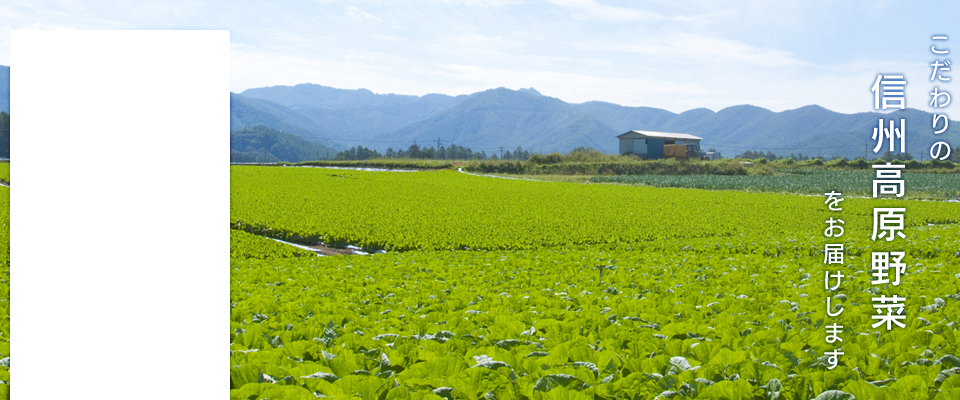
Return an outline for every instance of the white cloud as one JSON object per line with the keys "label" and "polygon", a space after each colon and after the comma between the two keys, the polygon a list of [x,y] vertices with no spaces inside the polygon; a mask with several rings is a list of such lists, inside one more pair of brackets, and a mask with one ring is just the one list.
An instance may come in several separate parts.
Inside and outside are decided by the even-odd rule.
{"label": "white cloud", "polygon": [[667,19],[662,15],[654,12],[641,9],[636,9],[608,6],[599,4],[592,0],[547,0],[551,3],[581,11],[583,13],[576,15],[582,18],[595,18],[604,20],[623,21],[641,21],[660,20]]}
{"label": "white cloud", "polygon": [[[498,7],[516,4],[520,4],[521,0],[420,0],[418,6],[438,4],[459,6],[476,7]],[[347,2],[357,4],[362,3],[384,5],[392,5],[398,3],[394,1],[374,0],[350,0],[346,1],[340,0],[315,0],[316,3],[323,4],[340,4]]]}
{"label": "white cloud", "polygon": [[421,46],[438,54],[443,53],[460,57],[468,53],[474,53],[492,60],[508,58],[523,53],[525,43],[508,36],[491,36],[470,32],[455,33],[439,38],[428,44]]}
{"label": "white cloud", "polygon": [[359,21],[365,22],[369,21],[382,22],[381,19],[373,15],[363,11],[355,7],[351,6],[347,6],[345,9],[345,14],[350,18]]}
{"label": "white cloud", "polygon": [[457,5],[471,7],[502,7],[507,5],[520,4],[520,0],[436,0],[437,3]]}
{"label": "white cloud", "polygon": [[582,41],[571,43],[574,48],[580,50],[599,50],[611,52],[635,53],[653,56],[665,61],[680,60],[702,64],[706,63],[729,62],[744,63],[764,67],[797,66],[807,64],[789,53],[781,50],[763,48],[738,41],[707,36],[684,33],[673,35],[662,35],[658,37],[639,37],[632,43],[613,43],[595,40],[589,41]]}
{"label": "white cloud", "polygon": [[776,111],[814,104],[843,112],[869,111],[872,105],[869,87],[878,72],[905,72],[908,76],[908,105],[924,110],[933,86],[923,80],[928,73],[929,32],[892,34],[889,26],[928,26],[948,34],[959,8],[944,6],[934,13],[902,1],[884,0],[883,4],[837,2],[829,0],[787,0],[780,2],[718,0],[704,3],[690,0],[655,0],[637,4],[620,0],[549,0],[535,3],[510,0],[421,0],[412,4],[374,0],[322,1],[261,7],[256,4],[185,0],[171,3],[151,0],[129,4],[107,0],[101,4],[71,0],[9,0],[0,7],[0,64],[9,64],[9,32],[13,29],[231,29],[232,87],[236,92],[252,87],[309,82],[343,88],[367,88],[376,92],[463,94],[503,86],[512,88],[531,87],[570,102],[597,100],[662,108],[677,112],[699,107],[719,109],[736,104],[753,104]]}
{"label": "white cloud", "polygon": [[372,35],[367,35],[367,37],[374,39],[393,42],[396,43],[409,43],[409,39],[404,37],[391,35],[384,35],[374,34]]}
{"label": "white cloud", "polygon": [[53,24],[37,22],[29,26],[18,28],[24,30],[76,30],[76,28],[57,24]]}
{"label": "white cloud", "polygon": [[435,74],[452,78],[457,81],[470,82],[479,90],[499,87],[518,88],[533,87],[542,93],[570,102],[575,103],[597,100],[617,103],[623,105],[664,107],[655,103],[662,95],[698,97],[712,93],[709,89],[693,82],[674,82],[669,80],[615,77],[603,77],[592,75],[541,70],[521,70],[450,64],[440,66],[444,68]]}
{"label": "white cloud", "polygon": [[4,5],[0,5],[0,16],[5,20],[10,20],[26,18],[24,14],[19,12],[12,8]]}
{"label": "white cloud", "polygon": [[765,67],[774,67],[804,64],[787,52],[773,49],[766,49],[744,43],[739,41],[722,39],[697,35],[684,34],[678,36],[673,44],[675,51],[694,56],[701,55],[715,59],[731,59]]}
{"label": "white cloud", "polygon": [[200,12],[201,4],[195,1],[181,1],[177,2],[171,1],[149,0],[146,1],[142,0],[135,3],[122,1],[106,7],[114,7],[121,11],[126,19],[137,19],[159,21],[170,23],[187,17],[196,15]]}
{"label": "white cloud", "polygon": [[446,83],[425,83],[427,75],[408,66],[396,67],[397,63],[378,59],[376,54],[345,54],[337,53],[337,57],[316,58],[309,55],[293,55],[263,50],[240,44],[231,44],[231,91],[238,92],[251,88],[280,85],[294,85],[302,83],[312,83],[346,89],[366,88],[378,93],[421,94],[431,93],[460,94],[463,88]]}

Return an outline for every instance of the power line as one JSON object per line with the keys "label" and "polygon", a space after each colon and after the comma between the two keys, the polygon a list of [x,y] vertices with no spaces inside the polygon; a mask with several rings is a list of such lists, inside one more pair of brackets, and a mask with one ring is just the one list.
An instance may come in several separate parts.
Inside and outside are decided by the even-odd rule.
{"label": "power line", "polygon": [[[334,139],[330,138],[314,137],[312,136],[308,138],[311,139],[327,140],[336,141],[360,142],[371,143],[407,143],[407,140],[368,140],[346,139]],[[487,150],[502,149],[502,146],[498,147],[486,147],[482,148],[476,147],[469,147],[470,149]],[[438,138],[438,145],[440,141]],[[460,146],[463,147],[468,147],[466,146]]]}

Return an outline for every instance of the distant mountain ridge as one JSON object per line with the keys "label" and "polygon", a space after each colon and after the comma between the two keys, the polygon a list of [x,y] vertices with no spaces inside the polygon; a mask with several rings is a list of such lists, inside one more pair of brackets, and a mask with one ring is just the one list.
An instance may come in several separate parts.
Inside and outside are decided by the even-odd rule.
{"label": "distant mountain ridge", "polygon": [[951,122],[949,131],[933,135],[932,114],[914,109],[900,110],[888,114],[874,113],[842,114],[814,105],[778,112],[751,105],[731,106],[715,112],[706,108],[693,109],[677,114],[666,110],[649,107],[631,107],[598,101],[573,104],[541,94],[533,88],[514,90],[499,88],[456,97],[434,94],[419,96],[376,94],[368,90],[343,90],[311,84],[250,89],[234,96],[242,101],[251,97],[285,109],[259,109],[278,120],[273,128],[286,131],[279,123],[286,123],[310,134],[293,133],[312,140],[330,139],[334,148],[347,148],[359,145],[380,150],[406,148],[415,142],[423,146],[452,143],[478,150],[514,149],[519,146],[533,152],[569,151],[578,146],[591,147],[611,154],[618,151],[617,135],[630,130],[648,130],[691,134],[701,137],[704,150],[714,148],[729,156],[747,150],[771,151],[777,154],[835,155],[851,158],[876,155],[871,151],[877,143],[870,138],[879,119],[906,119],[907,151],[919,158],[936,140],[944,140],[954,146],[960,145],[960,125]]}
{"label": "distant mountain ridge", "polygon": [[10,67],[6,66],[0,65],[0,111],[10,113]]}
{"label": "distant mountain ridge", "polygon": [[472,94],[459,105],[437,113],[431,117],[414,123],[395,131],[381,134],[374,138],[379,142],[398,139],[406,141],[434,142],[439,138],[441,142],[454,143],[474,149],[498,149],[502,144],[505,150],[512,150],[519,146],[531,151],[551,151],[574,148],[578,146],[589,147],[610,151],[609,138],[618,134],[613,129],[561,100],[544,96],[534,91],[513,91],[502,87]]}
{"label": "distant mountain ridge", "polygon": [[[303,84],[294,86],[276,86],[264,88],[249,89],[239,94],[232,94],[231,99],[238,103],[237,112],[244,111],[245,118],[231,119],[231,130],[261,124],[339,148],[345,148],[361,145],[370,147],[369,140],[384,132],[391,132],[456,105],[465,99],[465,95],[455,97],[437,94],[429,94],[424,96],[384,95],[374,94],[367,89],[352,90],[338,89],[312,84]],[[324,143],[323,136],[342,140]],[[254,101],[266,101],[262,105]],[[233,116],[235,107],[230,109]]]}
{"label": "distant mountain ridge", "polygon": [[[420,96],[374,93],[367,89],[347,90],[311,84],[248,89],[239,94],[231,92],[231,131],[262,125],[337,150],[361,146],[383,151],[388,148],[405,149],[415,142],[423,146],[435,146],[438,138],[442,145],[456,144],[492,154],[501,148],[511,150],[519,146],[531,152],[566,152],[578,146],[591,147],[611,154],[618,151],[617,135],[633,129],[685,133],[701,137],[704,150],[714,148],[729,157],[746,150],[772,151],[777,154],[836,155],[852,158],[875,155],[872,150],[877,143],[870,136],[880,119],[906,119],[907,149],[914,157],[929,158],[929,148],[936,141],[945,141],[953,147],[960,145],[960,123],[951,120],[947,132],[934,135],[931,114],[914,108],[885,114],[873,112],[842,114],[814,105],[778,112],[750,105],[731,106],[718,111],[700,108],[678,113],[651,107],[632,107],[597,101],[574,104],[543,95],[534,88],[514,90],[499,88],[458,96],[431,94]],[[10,67],[0,65],[0,111],[10,112],[9,86]]]}

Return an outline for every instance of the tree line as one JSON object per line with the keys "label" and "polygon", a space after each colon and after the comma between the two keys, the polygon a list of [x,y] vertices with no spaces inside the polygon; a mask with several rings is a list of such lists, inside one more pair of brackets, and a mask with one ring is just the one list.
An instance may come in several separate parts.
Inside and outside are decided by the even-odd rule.
{"label": "tree line", "polygon": [[6,112],[0,111],[0,158],[10,158],[10,115]]}
{"label": "tree line", "polygon": [[300,137],[275,130],[266,126],[261,125],[230,131],[230,162],[269,162],[286,161],[295,162],[322,159],[328,159],[334,156],[335,151],[327,147]]}
{"label": "tree line", "polygon": [[453,144],[449,146],[431,147],[421,147],[415,143],[405,149],[395,150],[391,147],[382,154],[375,150],[360,145],[341,152],[336,155],[335,160],[364,160],[376,158],[434,159],[447,160],[514,160],[525,161],[530,158],[531,153],[519,146],[512,152],[508,150],[502,152],[500,157],[497,153],[489,155],[484,151],[475,152],[469,148]]}
{"label": "tree line", "polygon": [[[469,148],[453,144],[449,146],[431,147],[421,147],[415,143],[406,149],[395,150],[391,147],[383,154],[375,150],[360,145],[338,153],[334,159],[340,161],[382,158],[415,159],[466,160],[511,160],[526,161],[533,156],[539,157],[537,161],[547,160],[547,156],[533,154],[519,146],[513,151],[505,150],[500,157],[496,152],[489,155],[484,151],[474,152]],[[776,154],[771,151],[761,151],[747,150],[736,155],[735,158],[746,159],[765,159],[772,161],[783,159],[791,159],[798,161],[817,159],[828,161],[836,159],[847,159],[840,156],[808,155],[791,153],[787,156]],[[616,154],[608,155],[591,148],[578,147],[562,158],[566,161],[597,161]],[[897,160],[904,161],[915,160],[911,153],[892,153],[887,151],[878,158],[887,161]],[[960,164],[960,145],[951,151],[950,161]],[[707,151],[716,151],[712,149]]]}

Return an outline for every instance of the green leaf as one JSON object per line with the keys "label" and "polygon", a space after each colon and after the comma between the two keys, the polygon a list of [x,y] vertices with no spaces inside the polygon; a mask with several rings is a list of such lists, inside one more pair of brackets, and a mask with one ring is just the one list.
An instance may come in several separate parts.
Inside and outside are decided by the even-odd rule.
{"label": "green leaf", "polygon": [[484,368],[468,368],[455,375],[449,377],[446,381],[446,385],[457,388],[466,394],[467,398],[474,399],[482,397],[486,392],[493,391],[498,394],[505,388],[511,386],[511,382],[508,376],[510,372],[503,370],[495,370]]}
{"label": "green leaf", "polygon": [[242,388],[230,391],[230,400],[237,400],[266,399],[307,400],[316,400],[317,396],[308,390],[301,387],[284,385],[279,386],[268,383],[254,384],[246,385]]}
{"label": "green leaf", "polygon": [[927,398],[927,385],[922,377],[914,375],[909,375],[900,378],[890,386],[890,390],[898,394],[905,399],[912,399]]}
{"label": "green leaf", "polygon": [[510,368],[508,364],[504,362],[500,361],[495,361],[490,357],[486,355],[473,356],[473,358],[478,363],[472,367],[483,367],[492,369],[505,368]]}
{"label": "green leaf", "polygon": [[322,379],[332,383],[340,378],[336,376],[336,375],[324,372],[317,372],[307,376],[303,376],[300,378],[307,379]]}
{"label": "green leaf", "polygon": [[779,379],[771,379],[762,387],[764,390],[764,395],[766,400],[778,400],[783,389],[783,385],[781,383]]}
{"label": "green leaf", "polygon": [[762,390],[753,388],[746,380],[742,379],[735,381],[724,380],[708,387],[699,393],[700,398],[707,399],[742,400],[747,400],[752,399],[755,395],[759,395]]}
{"label": "green leaf", "polygon": [[945,355],[938,360],[943,364],[949,366],[949,368],[953,368],[960,367],[960,358],[954,355]]}
{"label": "green leaf", "polygon": [[261,369],[251,365],[234,366],[230,371],[231,381],[231,386],[236,389],[242,388],[244,386],[249,383],[256,383],[259,381]]}
{"label": "green leaf", "polygon": [[956,387],[944,390],[941,390],[939,394],[933,400],[949,400],[960,399],[960,388]]}
{"label": "green leaf", "polygon": [[317,396],[308,390],[297,386],[273,386],[262,391],[259,398],[264,399],[304,400],[316,400]]}
{"label": "green leaf", "polygon": [[588,362],[584,362],[578,361],[573,363],[574,366],[584,367],[589,370],[593,372],[595,378],[599,377],[600,372],[596,365],[592,363]]}
{"label": "green leaf", "polygon": [[681,371],[690,370],[692,367],[686,358],[678,356],[670,358],[669,363],[677,367]]}
{"label": "green leaf", "polygon": [[[341,393],[349,395],[358,395],[364,399],[378,399],[380,395],[391,387],[393,380],[384,379],[375,376],[351,375],[344,377],[330,385],[339,387]],[[323,393],[326,395],[336,395],[331,393]]]}
{"label": "green leaf", "polygon": [[953,374],[941,382],[943,383],[938,386],[941,391],[946,391],[953,388],[960,388],[960,374]]}
{"label": "green leaf", "polygon": [[444,380],[448,378],[456,375],[462,371],[469,368],[468,364],[460,358],[452,356],[445,356],[438,359],[416,363],[407,368],[398,375],[398,379],[409,385],[438,387],[445,386]]}
{"label": "green leaf", "polygon": [[558,387],[574,386],[576,388],[583,384],[583,381],[573,376],[564,374],[551,374],[540,378],[533,387],[533,392],[546,392]]}
{"label": "green leaf", "polygon": [[510,339],[506,340],[502,340],[496,343],[495,345],[500,348],[509,349],[523,344],[523,342],[519,340],[513,339]]}
{"label": "green leaf", "polygon": [[817,396],[814,400],[855,400],[855,396],[851,394],[838,390],[829,390],[824,392]]}
{"label": "green leaf", "polygon": [[866,381],[858,380],[853,381],[849,381],[841,387],[843,391],[852,395],[858,399],[877,399],[882,397],[883,393],[883,389],[877,387]]}

